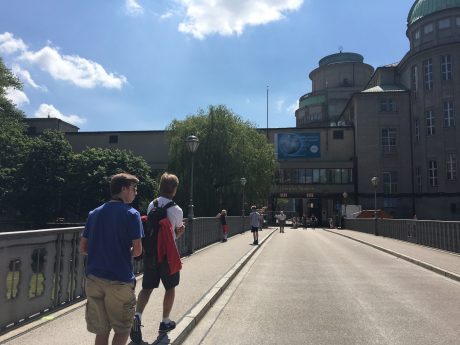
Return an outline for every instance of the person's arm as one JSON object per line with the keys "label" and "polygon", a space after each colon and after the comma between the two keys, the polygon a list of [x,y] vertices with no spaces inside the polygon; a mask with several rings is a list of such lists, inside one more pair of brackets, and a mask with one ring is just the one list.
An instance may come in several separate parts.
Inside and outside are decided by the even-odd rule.
{"label": "person's arm", "polygon": [[88,238],[84,237],[81,237],[80,240],[79,247],[79,251],[81,255],[87,255],[88,253]]}
{"label": "person's arm", "polygon": [[131,253],[132,257],[137,257],[141,255],[142,253],[142,243],[141,239],[135,239],[137,240],[133,240],[132,243]]}

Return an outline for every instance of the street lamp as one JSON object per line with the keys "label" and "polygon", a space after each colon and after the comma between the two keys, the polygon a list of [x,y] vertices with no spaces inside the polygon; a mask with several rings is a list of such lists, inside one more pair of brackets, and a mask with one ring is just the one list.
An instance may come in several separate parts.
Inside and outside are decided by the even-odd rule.
{"label": "street lamp", "polygon": [[[343,195],[344,203],[344,207],[345,205],[344,212],[344,216],[346,219],[347,215],[347,202],[348,194],[347,192],[343,192],[342,197]],[[344,227],[343,220],[342,222],[342,228]]]}
{"label": "street lamp", "polygon": [[191,172],[190,193],[190,200],[188,208],[188,218],[193,220],[194,216],[193,194],[194,162],[194,154],[197,150],[199,145],[199,140],[196,136],[192,135],[187,137],[185,141],[187,149],[191,154],[192,158],[191,159]]}
{"label": "street lamp", "polygon": [[247,182],[247,180],[245,177],[241,177],[243,178],[240,178],[240,182],[242,186],[242,232],[244,232],[244,221],[245,213],[244,209],[245,197],[245,186]]}
{"label": "street lamp", "polygon": [[377,237],[378,236],[377,223],[377,198],[376,193],[379,181],[379,178],[375,176],[373,178],[372,176],[371,182],[374,188],[374,223],[375,221],[374,228],[374,233]]}

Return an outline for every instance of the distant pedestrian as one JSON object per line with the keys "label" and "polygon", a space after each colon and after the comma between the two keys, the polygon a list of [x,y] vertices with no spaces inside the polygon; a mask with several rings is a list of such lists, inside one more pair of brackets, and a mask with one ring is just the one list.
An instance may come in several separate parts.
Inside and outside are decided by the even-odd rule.
{"label": "distant pedestrian", "polygon": [[224,209],[219,213],[217,214],[217,218],[218,217],[220,221],[223,234],[223,237],[222,242],[226,242],[227,241],[228,227],[226,219],[227,213],[228,212]]}
{"label": "distant pedestrian", "polygon": [[279,220],[278,221],[280,229],[280,233],[284,233],[284,229],[286,220],[286,216],[283,211],[280,211],[280,214],[275,217]]}
{"label": "distant pedestrian", "polygon": [[144,235],[139,212],[129,205],[136,197],[138,180],[134,175],[122,173],[112,176],[110,183],[111,200],[90,212],[79,244],[80,254],[87,254],[85,291],[87,296],[86,313],[85,317],[88,331],[96,334],[95,345],[108,345],[110,330],[115,330],[112,345],[126,345],[134,317],[136,300],[134,291],[135,277],[133,273],[132,258],[139,256],[142,252],[142,246],[141,239]]}
{"label": "distant pedestrian", "polygon": [[250,219],[251,231],[252,232],[254,241],[253,242],[254,245],[258,245],[258,234],[260,223],[259,219],[260,214],[257,212],[256,207],[254,204],[252,207],[251,205],[251,212],[249,216]]}
{"label": "distant pedestrian", "polygon": [[257,212],[259,212],[259,230],[262,231],[264,222],[264,218],[263,209],[261,209]]}

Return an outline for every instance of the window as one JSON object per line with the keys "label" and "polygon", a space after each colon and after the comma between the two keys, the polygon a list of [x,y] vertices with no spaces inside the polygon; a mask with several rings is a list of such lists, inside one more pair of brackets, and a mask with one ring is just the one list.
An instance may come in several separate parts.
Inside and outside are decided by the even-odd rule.
{"label": "window", "polygon": [[422,192],[422,178],[421,169],[420,167],[416,167],[415,171],[416,173],[416,178],[417,190],[418,192]]}
{"label": "window", "polygon": [[456,17],[456,25],[459,26],[460,26],[460,17]]}
{"label": "window", "polygon": [[396,103],[391,99],[380,100],[380,111],[383,112],[392,112],[396,111]]}
{"label": "window", "polygon": [[455,214],[457,212],[457,208],[455,203],[450,203],[450,210],[452,214]]}
{"label": "window", "polygon": [[411,74],[411,89],[416,92],[417,92],[418,88],[418,69],[417,65],[415,65],[412,67]]}
{"label": "window", "polygon": [[426,111],[425,115],[426,117],[426,134],[429,136],[434,135],[435,133],[434,116],[432,111],[430,110],[431,111]]}
{"label": "window", "polygon": [[420,39],[420,30],[417,30],[414,35],[414,37],[416,40]]}
{"label": "window", "polygon": [[109,138],[109,143],[112,144],[117,144],[118,142],[118,135],[110,135]]}
{"label": "window", "polygon": [[333,139],[344,139],[344,131],[342,130],[334,130],[333,133]]}
{"label": "window", "polygon": [[383,180],[384,194],[393,194],[397,193],[397,173],[395,172],[384,172],[383,175]]}
{"label": "window", "polygon": [[431,90],[433,87],[433,72],[432,59],[428,59],[423,62],[424,70],[424,84],[425,90]]}
{"label": "window", "polygon": [[353,183],[352,174],[352,169],[342,168],[317,168],[313,169],[279,169],[276,173],[275,179],[277,184],[283,185],[302,184],[348,184]]}
{"label": "window", "polygon": [[449,153],[447,156],[446,164],[447,172],[447,179],[451,181],[457,179],[457,165],[456,154],[453,153]]}
{"label": "window", "polygon": [[451,55],[445,55],[441,56],[441,70],[442,80],[445,81],[452,80],[452,68]]}
{"label": "window", "polygon": [[433,23],[431,23],[424,26],[424,34],[429,34],[433,32]]}
{"label": "window", "polygon": [[415,126],[414,124],[415,130],[415,137],[416,143],[419,143],[420,141],[420,131],[419,120],[417,119],[415,119]]}
{"label": "window", "polygon": [[383,153],[395,153],[396,151],[396,129],[392,128],[386,128],[382,129],[382,147]]}
{"label": "window", "polygon": [[443,102],[444,124],[444,127],[455,127],[454,109],[454,105],[453,101],[447,101]]}
{"label": "window", "polygon": [[442,19],[438,21],[438,28],[441,29],[446,29],[450,27],[451,25],[450,18],[444,18],[446,19]]}
{"label": "window", "polygon": [[432,160],[428,162],[428,169],[429,185],[432,187],[437,187],[438,185],[438,173],[437,162],[436,160]]}

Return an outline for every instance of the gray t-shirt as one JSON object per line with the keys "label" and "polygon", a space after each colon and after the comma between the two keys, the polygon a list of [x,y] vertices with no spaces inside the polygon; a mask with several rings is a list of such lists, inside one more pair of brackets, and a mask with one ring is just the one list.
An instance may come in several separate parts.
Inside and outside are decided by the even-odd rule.
{"label": "gray t-shirt", "polygon": [[250,220],[250,225],[253,227],[259,227],[259,218],[260,214],[256,211],[252,212],[251,212],[249,216]]}

